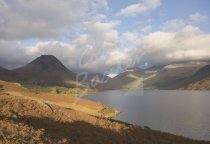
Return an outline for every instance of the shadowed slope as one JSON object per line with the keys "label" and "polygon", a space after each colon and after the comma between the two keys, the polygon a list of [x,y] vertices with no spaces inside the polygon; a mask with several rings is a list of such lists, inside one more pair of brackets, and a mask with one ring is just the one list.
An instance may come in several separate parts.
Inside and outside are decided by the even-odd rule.
{"label": "shadowed slope", "polygon": [[74,73],[68,69],[55,57],[51,55],[43,55],[39,57],[25,66],[14,70],[16,72],[20,74],[21,75],[25,76],[25,81],[32,83],[43,84],[61,85],[65,84],[69,81],[75,81],[75,73]]}
{"label": "shadowed slope", "polygon": [[110,90],[119,89],[135,89],[142,88],[143,86],[142,82],[143,80],[144,72],[145,71],[139,68],[129,68],[131,69],[127,69],[125,72],[121,73],[115,77],[114,78],[110,78],[107,83],[104,84],[100,86],[100,88],[106,90],[106,89]]}

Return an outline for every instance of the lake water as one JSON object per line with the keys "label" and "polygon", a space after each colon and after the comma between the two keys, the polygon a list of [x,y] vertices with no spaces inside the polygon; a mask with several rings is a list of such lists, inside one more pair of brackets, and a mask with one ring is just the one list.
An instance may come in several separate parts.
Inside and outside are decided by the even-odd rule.
{"label": "lake water", "polygon": [[121,112],[115,119],[142,126],[148,126],[153,129],[168,132],[179,135],[195,139],[210,140],[210,91],[162,91],[156,90],[152,91],[148,90],[137,90],[133,91],[107,91],[96,94],[85,96],[86,99],[88,99],[101,102],[107,105],[117,109],[121,111]]}

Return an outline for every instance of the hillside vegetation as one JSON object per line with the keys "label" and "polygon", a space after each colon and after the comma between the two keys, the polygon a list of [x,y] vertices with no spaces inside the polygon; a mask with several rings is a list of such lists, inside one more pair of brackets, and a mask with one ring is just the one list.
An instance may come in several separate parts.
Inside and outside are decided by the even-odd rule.
{"label": "hillside vegetation", "polygon": [[[28,99],[42,101],[47,104],[51,104],[59,106],[66,108],[68,108],[87,113],[88,114],[96,116],[108,117],[112,117],[119,113],[118,111],[111,108],[101,103],[97,102],[93,102],[89,100],[82,99],[79,97],[75,97],[75,95],[77,95],[81,93],[81,90],[79,93],[75,93],[77,92],[77,90],[73,90],[73,95],[69,94],[57,94],[40,91],[36,91],[28,89],[24,87],[18,83],[11,83],[3,81],[0,80],[0,85],[2,86],[2,90],[0,91],[0,95],[17,96],[21,97],[21,99]],[[84,94],[87,94],[84,89],[83,95]],[[72,90],[71,88],[69,91]]]}
{"label": "hillside vegetation", "polygon": [[84,113],[80,112],[70,109],[63,108],[52,104],[47,104],[42,100],[21,99],[23,98],[21,97],[2,94],[0,96],[0,143],[9,144],[13,143],[16,144],[38,144],[36,143],[43,144],[47,143],[54,144],[210,144],[210,142],[200,141],[191,140],[183,137],[152,130],[148,129],[144,129],[138,126],[127,124],[109,119],[107,119],[91,116]]}
{"label": "hillside vegetation", "polygon": [[205,79],[207,80],[203,80],[196,82],[195,82],[183,87],[184,88],[179,88],[182,90],[210,90],[210,79]]}

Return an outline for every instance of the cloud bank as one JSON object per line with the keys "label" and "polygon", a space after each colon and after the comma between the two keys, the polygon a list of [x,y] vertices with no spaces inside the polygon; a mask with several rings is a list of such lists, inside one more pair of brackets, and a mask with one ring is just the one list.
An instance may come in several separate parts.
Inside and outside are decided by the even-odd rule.
{"label": "cloud bank", "polygon": [[162,64],[166,64],[172,62],[187,60],[202,60],[209,59],[210,55],[210,34],[206,34],[201,31],[198,27],[194,27],[190,25],[185,25],[181,30],[176,32],[172,31],[160,31],[151,33],[142,37],[136,41],[134,41],[135,43],[134,47],[129,51],[129,56],[127,57],[134,57],[139,55],[143,52],[145,53],[141,61],[141,63]]}
{"label": "cloud bank", "polygon": [[34,38],[43,38],[57,36],[64,33],[71,33],[71,31],[78,28],[82,24],[85,19],[88,19],[94,11],[102,7],[107,7],[107,3],[106,0],[80,0],[78,3],[78,0],[38,0],[32,1],[34,0],[9,0],[11,1],[4,0],[0,0],[0,30],[1,36],[0,34],[0,39],[6,39],[10,40],[25,39],[33,37]]}

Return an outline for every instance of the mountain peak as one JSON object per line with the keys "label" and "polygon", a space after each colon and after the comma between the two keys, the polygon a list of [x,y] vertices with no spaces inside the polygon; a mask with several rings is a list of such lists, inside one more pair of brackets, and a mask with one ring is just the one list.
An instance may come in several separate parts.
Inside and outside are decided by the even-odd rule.
{"label": "mountain peak", "polygon": [[75,74],[62,64],[55,56],[51,55],[41,55],[41,56],[37,58],[25,66],[22,67],[14,70],[14,71],[19,73],[25,76],[28,81],[32,81],[39,82],[55,84],[60,84],[65,83],[65,81],[71,80],[75,80]]}
{"label": "mountain peak", "polygon": [[59,70],[57,69],[61,70],[61,69],[66,71],[68,70],[55,56],[51,55],[41,55],[41,56],[37,58],[27,65],[28,66],[34,66],[38,67],[43,70],[47,70],[45,69],[52,70]]}
{"label": "mountain peak", "polygon": [[33,63],[35,63],[46,62],[44,63],[48,62],[49,63],[53,61],[59,61],[60,62],[55,56],[51,55],[41,55],[41,56],[32,61],[30,64]]}
{"label": "mountain peak", "polygon": [[48,60],[52,59],[50,60],[54,59],[58,59],[53,55],[42,55],[36,59],[43,59],[47,60],[48,58]]}

